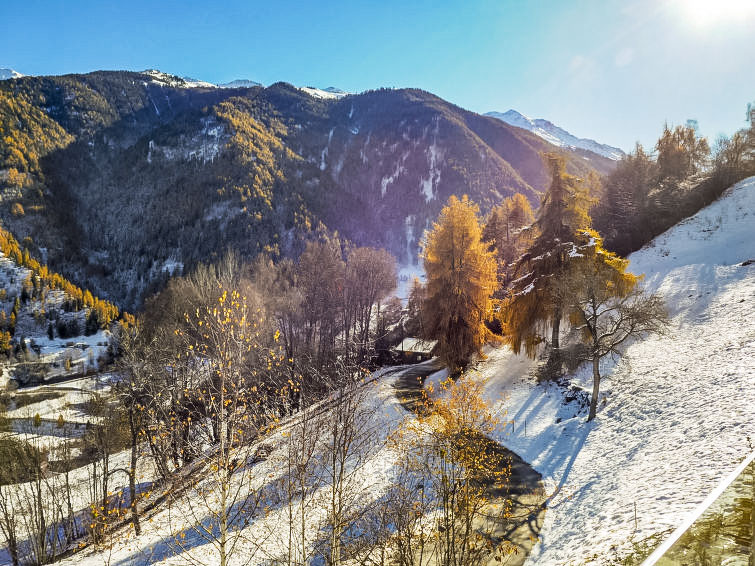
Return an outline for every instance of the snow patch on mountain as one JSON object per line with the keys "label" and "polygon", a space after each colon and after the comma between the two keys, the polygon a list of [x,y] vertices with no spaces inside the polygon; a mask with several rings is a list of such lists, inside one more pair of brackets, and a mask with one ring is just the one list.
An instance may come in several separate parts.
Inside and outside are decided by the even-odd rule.
{"label": "snow patch on mountain", "polygon": [[162,146],[155,144],[154,139],[148,142],[147,162],[151,164],[157,155],[169,161],[182,160],[196,160],[203,163],[212,162],[219,155],[227,137],[226,129],[216,119],[208,117],[201,120],[202,126],[193,136],[184,138],[181,143],[171,146]]}
{"label": "snow patch on mountain", "polygon": [[187,87],[192,88],[217,88],[217,85],[208,82],[193,78],[189,77],[181,77],[185,82]]}
{"label": "snow patch on mountain", "polygon": [[532,119],[510,108],[506,113],[494,112],[489,112],[484,115],[496,118],[511,125],[528,130],[556,146],[563,147],[584,149],[614,160],[620,160],[625,154],[622,149],[597,142],[587,138],[579,138],[549,121],[544,119]]}
{"label": "snow patch on mountain", "polygon": [[6,68],[0,68],[0,80],[5,80],[18,78],[26,76],[12,69]]}
{"label": "snow patch on mountain", "polygon": [[395,183],[399,176],[406,171],[405,166],[407,159],[410,155],[410,151],[407,150],[403,153],[401,158],[396,161],[395,169],[392,174],[381,179],[381,198],[386,197],[388,186]]}
{"label": "snow patch on mountain", "polygon": [[306,93],[315,98],[333,100],[342,98],[350,94],[334,87],[329,87],[325,89],[321,89],[314,87],[296,87],[301,91]]}
{"label": "snow patch on mountain", "polygon": [[432,144],[427,151],[429,166],[429,170],[428,177],[420,179],[420,187],[421,191],[425,197],[426,202],[430,202],[435,196],[435,188],[439,182],[441,173],[438,165],[442,160],[442,152],[434,139]]}
{"label": "snow patch on mountain", "polygon": [[181,77],[157,70],[153,69],[142,72],[150,76],[153,82],[160,84],[177,88],[247,88],[259,86],[264,86],[260,83],[246,79],[239,79],[226,83],[217,84],[187,76]]}

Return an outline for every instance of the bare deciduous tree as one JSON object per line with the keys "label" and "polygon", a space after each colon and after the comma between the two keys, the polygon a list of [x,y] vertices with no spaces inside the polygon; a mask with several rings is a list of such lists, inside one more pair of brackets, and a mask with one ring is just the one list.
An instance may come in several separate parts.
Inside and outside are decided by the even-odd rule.
{"label": "bare deciduous tree", "polygon": [[[572,269],[560,283],[560,294],[568,311],[572,326],[579,332],[588,349],[587,359],[592,363],[593,385],[588,421],[595,419],[601,379],[600,362],[608,354],[619,354],[621,347],[630,339],[650,333],[663,333],[668,325],[668,316],[662,300],[659,296],[645,293],[637,284],[636,278],[613,267],[611,254],[602,253],[603,259],[579,262],[578,269]],[[627,261],[621,260],[624,267]]]}

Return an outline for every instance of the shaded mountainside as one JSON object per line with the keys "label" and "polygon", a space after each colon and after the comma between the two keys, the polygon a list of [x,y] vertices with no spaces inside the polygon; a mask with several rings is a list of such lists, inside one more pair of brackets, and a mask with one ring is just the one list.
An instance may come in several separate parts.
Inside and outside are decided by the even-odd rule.
{"label": "shaded mountainside", "polygon": [[31,237],[30,250],[82,285],[131,309],[172,274],[232,247],[249,256],[264,250],[274,254],[297,255],[306,239],[321,230],[335,230],[356,244],[386,247],[404,264],[416,261],[419,241],[451,194],[467,194],[485,210],[518,191],[535,203],[549,181],[539,152],[557,150],[568,155],[571,172],[584,175],[595,165],[580,155],[553,147],[538,136],[495,119],[468,112],[426,92],[412,89],[375,91],[333,99],[316,98],[288,84],[234,89],[187,87],[185,81],[161,73],[97,72],[57,77],[24,77],[0,82],[0,217],[19,239]]}

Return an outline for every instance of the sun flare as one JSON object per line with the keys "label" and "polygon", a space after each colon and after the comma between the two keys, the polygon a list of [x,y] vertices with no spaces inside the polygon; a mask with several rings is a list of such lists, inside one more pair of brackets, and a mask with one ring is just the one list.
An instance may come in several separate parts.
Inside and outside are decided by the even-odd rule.
{"label": "sun flare", "polygon": [[755,0],[679,0],[676,4],[686,20],[691,24],[697,27],[708,27],[720,24],[728,24],[755,20]]}

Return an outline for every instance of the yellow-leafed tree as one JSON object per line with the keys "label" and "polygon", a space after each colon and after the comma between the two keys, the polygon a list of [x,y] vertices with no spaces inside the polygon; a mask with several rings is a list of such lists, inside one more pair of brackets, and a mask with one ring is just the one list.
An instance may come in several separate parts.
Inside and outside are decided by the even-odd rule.
{"label": "yellow-leafed tree", "polygon": [[598,233],[586,228],[579,235],[584,243],[573,248],[568,268],[554,290],[568,317],[572,327],[578,331],[586,350],[585,358],[592,363],[593,375],[593,386],[588,421],[595,418],[601,379],[600,360],[607,355],[620,353],[619,349],[628,339],[650,333],[662,333],[669,321],[662,299],[657,295],[645,293],[638,284],[640,277],[626,271],[629,261],[604,249],[602,240]]}
{"label": "yellow-leafed tree", "polygon": [[496,263],[494,255],[481,240],[481,228],[478,216],[479,207],[464,196],[461,200],[452,195],[429,234],[423,248],[424,267],[427,275],[427,285],[423,319],[426,337],[438,340],[438,354],[448,365],[451,372],[464,367],[475,353],[479,352],[490,335],[484,322],[491,309],[491,296],[496,287]]}

